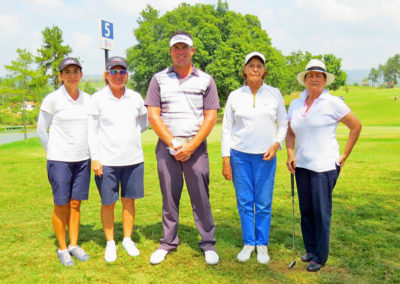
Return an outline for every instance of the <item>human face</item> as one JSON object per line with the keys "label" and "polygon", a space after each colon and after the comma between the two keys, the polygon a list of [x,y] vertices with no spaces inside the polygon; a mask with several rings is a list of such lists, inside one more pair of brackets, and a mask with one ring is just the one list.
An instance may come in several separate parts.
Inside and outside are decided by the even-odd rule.
{"label": "human face", "polygon": [[66,88],[78,88],[79,83],[83,75],[83,74],[78,66],[74,65],[69,65],[62,70],[59,75],[60,79],[64,84]]}
{"label": "human face", "polygon": [[[111,88],[119,88],[124,87],[127,81],[128,77],[128,72],[127,72],[124,74],[122,74],[117,71],[121,71],[126,70],[121,66],[114,66],[114,67],[109,70],[111,71],[107,71],[106,77]],[[111,74],[113,70],[115,70],[119,73],[116,74]]]}
{"label": "human face", "polygon": [[192,57],[194,53],[194,47],[192,47],[184,43],[177,43],[170,47],[170,52],[173,63],[173,66],[179,68],[189,68],[192,64]]}
{"label": "human face", "polygon": [[326,84],[326,78],[322,72],[313,71],[306,73],[305,81],[305,85],[307,89],[311,92],[317,92],[321,93],[324,88]]}
{"label": "human face", "polygon": [[244,72],[246,75],[248,81],[263,81],[263,77],[266,71],[265,66],[263,62],[260,58],[256,57],[252,57],[244,67]]}

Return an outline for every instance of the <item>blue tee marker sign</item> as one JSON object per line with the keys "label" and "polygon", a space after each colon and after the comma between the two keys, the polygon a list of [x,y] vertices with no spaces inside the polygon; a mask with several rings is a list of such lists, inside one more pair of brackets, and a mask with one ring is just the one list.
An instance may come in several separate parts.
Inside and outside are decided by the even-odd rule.
{"label": "blue tee marker sign", "polygon": [[114,36],[113,27],[113,23],[101,19],[99,20],[100,36],[100,48],[108,50],[112,50],[113,48]]}

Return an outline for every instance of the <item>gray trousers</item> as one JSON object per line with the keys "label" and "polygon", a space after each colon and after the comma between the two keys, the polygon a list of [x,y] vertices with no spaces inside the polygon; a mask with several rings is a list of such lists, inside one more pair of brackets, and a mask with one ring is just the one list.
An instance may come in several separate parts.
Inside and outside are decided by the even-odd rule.
{"label": "gray trousers", "polygon": [[160,248],[169,251],[174,249],[178,246],[179,242],[178,236],[179,206],[183,185],[183,178],[184,176],[191,202],[195,224],[202,238],[198,245],[203,251],[210,250],[215,250],[215,237],[214,239],[215,226],[211,210],[209,199],[209,165],[206,140],[201,144],[188,161],[184,162],[177,161],[169,152],[168,147],[160,138],[156,147],[157,167],[161,191],[163,198],[162,216],[163,230],[163,237],[160,241]]}

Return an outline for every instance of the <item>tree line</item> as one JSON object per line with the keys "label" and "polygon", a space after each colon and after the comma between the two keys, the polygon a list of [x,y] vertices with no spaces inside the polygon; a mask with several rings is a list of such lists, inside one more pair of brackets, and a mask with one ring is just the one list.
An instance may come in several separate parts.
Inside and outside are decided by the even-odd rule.
{"label": "tree line", "polygon": [[399,83],[400,75],[400,54],[396,54],[388,59],[385,64],[381,64],[376,68],[371,68],[368,78],[372,83],[375,87],[379,82],[383,80],[389,87],[393,87]]}
{"label": "tree line", "polygon": [[[195,52],[193,59],[195,66],[210,74],[215,80],[222,105],[224,105],[230,92],[244,84],[241,75],[245,55],[252,51],[262,52],[266,58],[267,75],[265,82],[280,89],[283,95],[304,89],[296,80],[296,74],[304,69],[308,61],[312,58],[318,58],[324,60],[328,70],[336,75],[335,81],[328,89],[337,89],[345,84],[347,75],[341,68],[341,59],[332,54],[315,55],[300,50],[294,51],[288,56],[283,55],[281,51],[272,46],[271,40],[266,31],[262,29],[260,20],[254,15],[243,15],[230,10],[226,1],[219,0],[217,5],[201,4],[190,5],[185,3],[161,16],[158,10],[149,5],[142,11],[138,20],[138,27],[133,31],[138,43],[127,49],[126,53],[131,79],[128,85],[145,96],[151,78],[153,74],[171,65],[171,61],[169,53],[169,37],[175,30],[187,30],[193,37]],[[8,73],[0,82],[0,95],[24,95],[27,100],[40,101],[45,94],[59,87],[58,77],[58,66],[61,60],[72,52],[72,47],[63,44],[62,32],[60,28],[55,26],[45,28],[42,32],[43,41],[35,56],[25,49],[17,49],[18,58],[5,67]],[[87,85],[83,87],[90,93],[94,91],[93,87]]]}
{"label": "tree line", "polygon": [[219,0],[217,5],[195,4],[197,5],[182,4],[177,8],[160,16],[158,11],[149,5],[142,11],[138,20],[138,28],[133,31],[138,43],[127,50],[127,58],[132,75],[133,87],[141,93],[145,94],[150,81],[153,74],[165,68],[171,64],[169,53],[169,37],[175,30],[186,30],[192,35],[195,48],[193,60],[195,66],[209,73],[215,80],[222,106],[224,105],[230,92],[244,84],[241,75],[245,55],[253,51],[262,52],[266,58],[267,75],[265,82],[280,89],[283,94],[288,94],[295,91],[302,91],[304,87],[299,84],[296,79],[297,73],[304,70],[305,66],[312,57],[324,60],[328,70],[336,75],[335,81],[328,89],[337,89],[341,86],[345,85],[347,74],[341,70],[341,59],[332,54],[314,55],[308,52],[294,51],[288,56],[284,56],[281,51],[272,46],[271,40],[266,31],[262,29],[260,20],[255,15],[243,15],[230,10],[226,1]]}

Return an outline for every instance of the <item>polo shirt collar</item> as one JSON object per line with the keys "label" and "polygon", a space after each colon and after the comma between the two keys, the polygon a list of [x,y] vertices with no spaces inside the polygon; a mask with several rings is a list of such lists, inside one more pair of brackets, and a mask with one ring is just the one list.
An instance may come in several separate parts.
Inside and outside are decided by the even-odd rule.
{"label": "polo shirt collar", "polygon": [[117,99],[113,94],[110,88],[109,89],[109,85],[106,86],[107,90],[107,94],[108,94],[110,99],[114,99],[119,101],[120,100],[124,99],[128,97],[128,93],[125,91],[127,90],[125,85],[125,88],[124,93],[121,97],[120,99]]}
{"label": "polo shirt collar", "polygon": [[61,88],[62,94],[67,97],[67,99],[74,103],[78,102],[80,100],[81,96],[81,92],[78,88],[79,94],[77,100],[73,100],[71,96],[69,94],[65,87],[65,85],[62,85]]}
{"label": "polo shirt collar", "polygon": [[[243,84],[243,86],[246,90],[252,94],[250,87],[247,85],[246,80]],[[264,81],[258,90],[257,93],[260,92],[262,92],[266,85]]]}
{"label": "polo shirt collar", "polygon": [[[193,64],[192,66],[192,70],[190,74],[188,76],[193,74],[195,76],[199,77],[199,71]],[[167,73],[174,73],[178,76],[176,77],[179,77],[179,74],[175,72],[172,66],[170,66],[167,71]]]}

